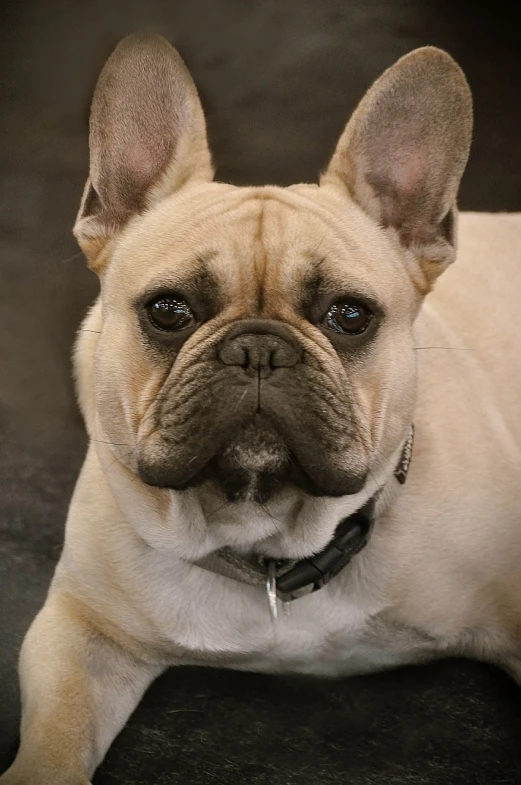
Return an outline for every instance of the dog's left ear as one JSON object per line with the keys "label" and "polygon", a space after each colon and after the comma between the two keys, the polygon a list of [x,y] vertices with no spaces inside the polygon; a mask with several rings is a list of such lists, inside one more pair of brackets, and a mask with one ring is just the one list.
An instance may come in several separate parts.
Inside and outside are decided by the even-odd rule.
{"label": "dog's left ear", "polygon": [[178,52],[160,35],[136,34],[127,37],[119,44],[105,65],[97,83],[91,108],[89,144],[90,152],[90,173],[75,226],[74,233],[92,268],[100,272],[108,255],[104,252],[110,240],[120,232],[131,218],[172,193],[189,181],[209,181],[213,175],[203,112],[194,83]]}
{"label": "dog's left ear", "polygon": [[334,182],[341,185],[364,210],[381,225],[395,229],[403,246],[411,250],[420,263],[426,278],[427,287],[455,256],[455,220],[457,191],[468,157],[472,131],[472,98],[465,76],[457,64],[447,53],[432,47],[425,47],[414,51],[401,59],[378,79],[358,106],[340,139],[329,166],[322,178],[321,183]]}

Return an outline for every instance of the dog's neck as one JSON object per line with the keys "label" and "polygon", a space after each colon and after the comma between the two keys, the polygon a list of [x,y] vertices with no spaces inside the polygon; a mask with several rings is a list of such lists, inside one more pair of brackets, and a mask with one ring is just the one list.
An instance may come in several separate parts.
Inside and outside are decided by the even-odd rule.
{"label": "dog's neck", "polygon": [[[298,560],[264,558],[254,554],[243,557],[227,547],[221,549],[198,561],[198,566],[237,581],[251,585],[266,584],[270,610],[274,620],[278,614],[278,598],[287,602],[297,599],[320,589],[348,565],[352,560],[367,544],[375,518],[380,492],[376,492],[361,508],[351,515],[342,519],[337,526],[332,539],[320,552],[309,557]],[[414,427],[411,427],[409,434],[403,446],[399,461],[394,471],[394,478],[401,485],[405,484],[411,459],[414,437]]]}

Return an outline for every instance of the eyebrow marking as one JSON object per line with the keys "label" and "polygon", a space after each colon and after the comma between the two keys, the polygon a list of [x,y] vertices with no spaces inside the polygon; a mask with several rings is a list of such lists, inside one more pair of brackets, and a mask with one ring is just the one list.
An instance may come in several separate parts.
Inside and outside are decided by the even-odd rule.
{"label": "eyebrow marking", "polygon": [[169,272],[165,272],[149,282],[145,289],[134,299],[134,308],[141,308],[154,297],[174,293],[204,300],[212,304],[214,309],[218,308],[220,297],[216,279],[209,265],[209,261],[218,256],[218,251],[210,251],[203,254],[198,254],[192,258],[189,269],[180,270]]}
{"label": "eyebrow marking", "polygon": [[339,276],[320,269],[328,262],[325,257],[317,256],[313,251],[306,255],[314,266],[302,279],[302,285],[303,295],[301,301],[301,309],[310,312],[315,304],[325,298],[336,296],[340,299],[344,297],[365,300],[376,314],[384,315],[386,309],[377,294],[363,282],[355,278],[351,280],[347,269],[345,276]]}
{"label": "eyebrow marking", "polygon": [[219,252],[215,249],[196,254],[193,258],[193,263],[196,268],[200,268],[199,271],[209,275],[210,272],[209,267],[209,263],[214,260],[219,256]]}
{"label": "eyebrow marking", "polygon": [[307,311],[312,307],[312,304],[318,300],[324,288],[324,279],[322,275],[319,271],[317,265],[315,269],[308,271],[306,275],[303,276],[302,283],[302,287],[303,295],[301,301],[301,307]]}

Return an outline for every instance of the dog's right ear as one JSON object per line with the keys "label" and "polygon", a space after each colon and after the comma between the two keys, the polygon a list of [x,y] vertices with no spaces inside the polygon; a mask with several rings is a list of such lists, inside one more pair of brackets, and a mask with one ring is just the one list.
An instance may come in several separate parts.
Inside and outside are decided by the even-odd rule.
{"label": "dog's right ear", "polygon": [[117,47],[103,68],[95,90],[90,117],[90,172],[73,232],[92,268],[99,273],[108,257],[107,246],[131,218],[172,193],[188,181],[210,181],[213,174],[206,134],[204,115],[194,83],[178,52],[161,35],[135,34],[124,39]]}

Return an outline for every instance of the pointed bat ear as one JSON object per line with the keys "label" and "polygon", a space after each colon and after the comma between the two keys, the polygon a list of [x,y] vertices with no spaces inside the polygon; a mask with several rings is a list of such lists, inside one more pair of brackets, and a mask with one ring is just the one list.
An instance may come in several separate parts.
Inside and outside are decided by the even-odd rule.
{"label": "pointed bat ear", "polygon": [[105,246],[125,225],[129,219],[172,193],[189,180],[210,181],[213,175],[203,112],[194,83],[178,52],[161,35],[137,34],[125,38],[117,47],[103,68],[95,90],[90,117],[90,172],[73,232],[93,268],[99,270],[103,265]]}
{"label": "pointed bat ear", "polygon": [[401,59],[378,79],[359,104],[345,130],[321,182],[339,184],[378,224],[396,229],[402,245],[414,251],[429,281],[433,280],[455,257],[455,220],[457,191],[468,157],[472,132],[472,101],[469,87],[461,69],[447,53],[432,47],[425,47],[414,51]]}

